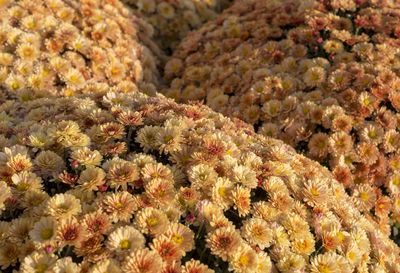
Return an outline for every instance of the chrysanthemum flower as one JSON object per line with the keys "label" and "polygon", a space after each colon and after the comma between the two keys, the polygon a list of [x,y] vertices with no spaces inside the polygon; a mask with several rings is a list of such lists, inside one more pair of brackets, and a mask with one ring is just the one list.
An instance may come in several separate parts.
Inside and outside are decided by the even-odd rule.
{"label": "chrysanthemum flower", "polygon": [[241,239],[239,233],[234,228],[230,227],[223,227],[209,233],[206,240],[207,246],[211,249],[211,253],[219,257],[225,261],[231,256],[233,251],[240,245]]}
{"label": "chrysanthemum flower", "polygon": [[37,59],[38,57],[38,49],[35,45],[29,44],[21,44],[17,47],[16,51],[18,55],[21,59],[29,61],[33,61]]}
{"label": "chrysanthemum flower", "polygon": [[70,245],[79,246],[82,241],[86,239],[87,234],[83,227],[78,221],[75,217],[70,217],[72,218],[62,219],[59,223],[59,224],[57,232],[57,239],[60,243],[62,245]]}
{"label": "chrysanthemum flower", "polygon": [[328,153],[329,137],[327,134],[323,133],[317,133],[312,136],[308,144],[309,152],[310,157],[322,158],[326,157]]}
{"label": "chrysanthemum flower", "polygon": [[175,194],[175,191],[169,180],[159,179],[153,179],[153,180],[146,184],[145,188],[146,192],[153,201],[158,204],[163,205],[167,205],[171,203],[174,198]]}
{"label": "chrysanthemum flower", "polygon": [[116,253],[122,253],[129,250],[137,250],[141,249],[145,247],[145,239],[143,235],[137,230],[133,227],[129,226],[122,226],[112,232],[109,236],[107,240],[107,247],[112,251],[116,251]]}
{"label": "chrysanthemum flower", "polygon": [[76,69],[70,68],[63,76],[63,78],[65,81],[68,87],[69,87],[74,90],[81,89],[86,85],[85,80],[82,74]]}
{"label": "chrysanthemum flower", "polygon": [[236,208],[240,217],[246,215],[250,212],[250,206],[251,202],[250,197],[250,189],[240,186],[236,186],[233,190],[232,188],[231,196],[234,206],[235,210]]}
{"label": "chrysanthemum flower", "polygon": [[189,180],[191,181],[192,185],[192,187],[196,189],[200,189],[207,188],[211,182],[217,178],[217,174],[214,169],[210,166],[203,164],[199,164],[190,168],[188,171]]}
{"label": "chrysanthemum flower", "polygon": [[73,262],[71,257],[66,257],[64,258],[56,260],[58,261],[54,264],[53,269],[53,271],[56,273],[71,273],[78,272],[81,270],[81,266]]}
{"label": "chrysanthemum flower", "polygon": [[34,242],[36,244],[43,245],[41,246],[48,245],[54,243],[57,233],[57,228],[58,230],[57,223],[53,217],[42,217],[39,221],[34,224],[33,228],[29,233],[29,234],[31,238]]}
{"label": "chrysanthemum flower", "polygon": [[[104,254],[105,250],[103,247],[103,243],[104,237],[100,235],[95,235],[91,237],[90,237],[83,241],[82,242],[80,246],[74,248],[74,253],[79,257],[85,256],[88,259],[94,259],[91,261],[97,261],[102,258],[104,258],[105,257],[101,255]],[[106,255],[104,256],[107,256],[107,252]]]}
{"label": "chrysanthemum flower", "polygon": [[15,265],[17,262],[18,258],[20,254],[20,251],[17,245],[9,243],[6,243],[0,246],[0,265],[2,269],[5,269],[11,265]]}
{"label": "chrysanthemum flower", "polygon": [[23,244],[27,239],[29,235],[29,233],[32,229],[34,223],[30,217],[22,218],[13,219],[10,224],[8,238],[9,241],[18,244]]}
{"label": "chrysanthemum flower", "polygon": [[48,212],[48,214],[56,218],[57,219],[64,219],[79,214],[81,211],[81,206],[79,198],[78,200],[75,196],[65,193],[67,194],[58,194],[49,199],[47,203],[46,208]]}
{"label": "chrysanthemum flower", "polygon": [[246,239],[249,243],[249,244],[253,244],[257,245],[262,249],[268,248],[273,238],[272,230],[270,228],[268,224],[265,220],[257,218],[252,218],[244,222],[243,226],[241,228],[242,237]]}
{"label": "chrysanthemum flower", "polygon": [[339,273],[340,269],[336,260],[334,256],[329,253],[325,253],[327,254],[321,254],[317,256],[311,260],[311,267],[310,269],[312,273]]}
{"label": "chrysanthemum flower", "polygon": [[162,266],[163,262],[161,258],[156,251],[150,250],[146,248],[145,249],[139,250],[132,252],[127,256],[122,264],[121,269],[126,272],[132,272],[137,273],[141,272],[150,273],[158,273]]}
{"label": "chrysanthemum flower", "polygon": [[233,250],[232,257],[230,260],[230,267],[236,271],[236,272],[245,273],[255,272],[257,268],[258,262],[258,258],[256,252],[250,247],[247,245],[243,244],[238,247],[238,248]]}
{"label": "chrysanthemum flower", "polygon": [[140,231],[144,233],[152,236],[160,234],[166,229],[169,222],[167,216],[161,211],[155,208],[148,207],[140,210],[135,216],[134,224]]}
{"label": "chrysanthemum flower", "polygon": [[191,259],[191,260],[186,262],[185,265],[182,266],[182,270],[181,273],[196,273],[194,272],[201,273],[210,273],[215,272],[206,265],[197,260]]}
{"label": "chrysanthemum flower", "polygon": [[43,216],[45,213],[44,208],[47,202],[50,197],[49,196],[46,192],[42,191],[27,191],[25,194],[21,204],[27,211],[28,212],[32,212],[33,215]]}
{"label": "chrysanthemum flower", "polygon": [[26,256],[21,264],[21,272],[25,273],[32,272],[43,272],[53,270],[53,268],[57,260],[57,257],[53,254],[47,254],[43,251],[36,251],[34,252],[28,256]]}
{"label": "chrysanthemum flower", "polygon": [[316,66],[308,69],[307,71],[304,75],[304,81],[308,87],[309,86],[312,87],[317,86],[325,81],[326,77],[326,73],[324,69],[321,67]]}
{"label": "chrysanthemum flower", "polygon": [[306,266],[306,262],[303,256],[296,254],[290,253],[279,261],[277,265],[278,269],[283,272],[287,272],[300,270],[304,270]]}
{"label": "chrysanthemum flower", "polygon": [[105,272],[116,273],[120,273],[122,272],[119,264],[118,261],[117,261],[113,259],[104,259],[106,260],[99,261],[88,270],[89,273],[101,273]]}
{"label": "chrysanthemum flower", "polygon": [[44,175],[50,175],[54,174],[58,175],[65,167],[65,163],[63,159],[58,155],[55,153],[51,151],[41,151],[36,157],[34,161],[34,163],[39,172],[40,173]]}
{"label": "chrysanthemum flower", "polygon": [[76,161],[80,164],[86,167],[94,166],[98,166],[100,165],[103,158],[101,154],[96,150],[92,151],[87,147],[83,147],[75,150],[71,153],[71,159]]}
{"label": "chrysanthemum flower", "polygon": [[180,261],[183,256],[185,255],[185,251],[179,245],[175,243],[172,238],[162,234],[153,239],[152,243],[150,244],[150,248],[158,252],[158,253],[163,260],[164,261],[169,264],[175,261]]}
{"label": "chrysanthemum flower", "polygon": [[114,193],[105,195],[99,202],[102,211],[106,213],[110,219],[114,222],[122,221],[127,222],[131,219],[133,212],[137,210],[137,206],[134,201],[132,195],[125,191]]}
{"label": "chrysanthemum flower", "polygon": [[335,133],[330,136],[329,140],[329,144],[330,152],[335,155],[344,155],[351,151],[353,142],[350,136],[344,132],[340,131]]}
{"label": "chrysanthemum flower", "polygon": [[136,165],[130,162],[119,162],[111,164],[111,165],[108,170],[107,177],[108,182],[112,188],[118,189],[120,187],[125,190],[127,189],[127,183],[131,183],[139,178],[139,170]]}
{"label": "chrysanthemum flower", "polygon": [[367,211],[374,207],[377,197],[375,190],[370,186],[368,185],[360,185],[355,188],[352,196],[355,204],[361,211]]}
{"label": "chrysanthemum flower", "polygon": [[186,252],[190,251],[193,249],[194,245],[194,235],[193,231],[184,225],[183,225],[179,223],[171,223],[168,227],[166,232],[163,234],[172,240],[174,242],[182,249]]}
{"label": "chrysanthemum flower", "polygon": [[228,209],[233,203],[233,202],[230,197],[231,197],[231,193],[230,193],[233,188],[233,184],[229,179],[219,178],[218,178],[216,182],[213,186],[212,193],[212,201],[219,206],[224,209]]}
{"label": "chrysanthemum flower", "polygon": [[147,164],[142,168],[141,173],[143,177],[143,178],[146,182],[155,179],[163,179],[165,180],[172,181],[172,175],[171,170],[167,167],[160,163],[156,163],[158,164]]}
{"label": "chrysanthemum flower", "polygon": [[88,168],[81,172],[79,179],[78,179],[77,183],[81,184],[82,188],[88,190],[94,191],[98,190],[98,186],[104,184],[105,180],[106,174],[101,168],[93,167],[88,167]]}
{"label": "chrysanthemum flower", "polygon": [[83,224],[88,232],[91,234],[95,234],[99,235],[107,233],[110,227],[110,221],[108,215],[104,214],[100,211],[95,211],[95,212],[88,214],[86,214],[83,220]]}

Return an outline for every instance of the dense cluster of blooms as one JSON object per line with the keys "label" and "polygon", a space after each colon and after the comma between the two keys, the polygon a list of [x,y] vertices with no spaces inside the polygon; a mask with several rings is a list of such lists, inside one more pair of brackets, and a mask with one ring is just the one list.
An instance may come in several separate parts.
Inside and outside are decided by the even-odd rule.
{"label": "dense cluster of blooms", "polygon": [[[111,90],[61,98],[34,98],[20,101],[14,92],[2,90],[0,96],[1,133],[0,138],[0,265],[2,270],[15,269],[22,273],[41,272],[58,272],[193,273],[225,272],[232,270],[239,273],[270,272],[277,269],[281,272],[400,272],[400,249],[389,237],[388,231],[370,214],[360,212],[359,204],[370,205],[363,187],[358,188],[359,199],[351,198],[340,184],[326,168],[300,154],[281,141],[256,134],[251,126],[237,119],[232,120],[199,104],[179,104],[158,94],[154,98],[139,92],[116,93]],[[381,209],[381,215],[388,214],[387,210]]]}
{"label": "dense cluster of blooms", "polygon": [[148,24],[141,19],[133,15],[131,11],[120,2],[115,0],[53,0],[37,1],[23,0],[19,1],[3,0],[0,5],[0,85],[17,93],[20,100],[26,100],[32,97],[44,97],[50,95],[69,96],[79,93],[94,92],[100,90],[108,90],[111,85],[116,92],[134,91],[140,88],[147,93],[154,93],[159,81],[159,76],[156,67],[163,56],[160,50],[150,39],[147,34]]}
{"label": "dense cluster of blooms", "polygon": [[202,24],[215,18],[219,12],[230,5],[233,0],[147,0],[122,0],[134,9],[140,17],[146,20],[152,27],[149,34],[151,34],[160,48],[161,48],[170,54],[185,36],[186,37],[189,31],[199,28]]}
{"label": "dense cluster of blooms", "polygon": [[282,139],[297,150],[329,167],[351,195],[358,209],[366,213],[373,213],[384,226],[391,220],[386,216],[392,211],[391,218],[400,223],[400,113],[400,9],[399,1],[348,0],[344,1],[262,1],[250,0],[236,3],[213,22],[190,34],[179,46],[165,68],[165,78],[171,85],[163,91],[169,97],[183,101],[204,99],[211,108],[227,115],[237,117],[255,126],[260,134]]}

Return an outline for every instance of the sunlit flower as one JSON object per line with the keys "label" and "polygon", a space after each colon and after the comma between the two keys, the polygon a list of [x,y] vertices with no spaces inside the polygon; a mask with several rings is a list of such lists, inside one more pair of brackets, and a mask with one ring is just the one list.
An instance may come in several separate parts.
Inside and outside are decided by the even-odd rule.
{"label": "sunlit flower", "polygon": [[34,224],[33,228],[29,233],[30,236],[32,240],[34,240],[35,244],[39,244],[43,246],[48,245],[54,243],[57,233],[57,222],[51,217],[42,217],[39,221]]}
{"label": "sunlit flower", "polygon": [[233,251],[240,245],[240,236],[238,232],[234,228],[230,227],[223,228],[219,228],[214,231],[209,233],[206,240],[207,246],[211,249],[211,253],[219,257],[225,261],[231,256]]}
{"label": "sunlit flower", "polygon": [[162,266],[163,262],[161,258],[156,251],[150,250],[146,248],[145,249],[139,250],[132,252],[127,256],[122,264],[121,269],[126,272],[134,272],[158,273]]}
{"label": "sunlit flower", "polygon": [[155,208],[147,207],[139,211],[135,216],[134,224],[140,231],[144,233],[152,236],[160,234],[165,230],[169,222],[167,216],[161,211]]}
{"label": "sunlit flower", "polygon": [[122,253],[124,251],[133,250],[137,250],[141,249],[145,247],[145,239],[143,235],[137,230],[133,227],[129,226],[123,226],[113,231],[108,237],[107,246],[110,250],[115,251],[118,253]]}
{"label": "sunlit flower", "polygon": [[137,207],[131,194],[125,191],[109,194],[108,194],[99,201],[102,211],[106,213],[110,219],[114,222],[122,221],[127,222],[131,219],[133,212],[137,210]]}

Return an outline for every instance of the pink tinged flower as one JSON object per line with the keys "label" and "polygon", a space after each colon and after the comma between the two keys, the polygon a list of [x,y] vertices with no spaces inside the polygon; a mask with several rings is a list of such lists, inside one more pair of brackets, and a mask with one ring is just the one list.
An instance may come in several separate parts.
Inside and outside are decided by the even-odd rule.
{"label": "pink tinged flower", "polygon": [[108,186],[104,184],[103,185],[99,185],[98,187],[99,191],[104,192],[107,190]]}
{"label": "pink tinged flower", "polygon": [[363,4],[363,0],[355,0],[355,4],[361,6]]}
{"label": "pink tinged flower", "polygon": [[313,36],[317,36],[319,32],[315,30],[312,32]]}
{"label": "pink tinged flower", "polygon": [[186,222],[191,223],[193,223],[196,219],[196,218],[193,213],[189,213],[186,217]]}
{"label": "pink tinged flower", "polygon": [[73,168],[77,168],[79,164],[78,161],[74,160],[71,162],[71,167]]}
{"label": "pink tinged flower", "polygon": [[335,55],[334,54],[330,54],[329,57],[329,59],[334,60],[335,59]]}
{"label": "pink tinged flower", "polygon": [[313,48],[315,51],[318,50],[318,46],[314,46]]}
{"label": "pink tinged flower", "polygon": [[19,200],[15,198],[11,197],[10,196],[7,200],[8,205],[12,206],[16,206],[19,202]]}
{"label": "pink tinged flower", "polygon": [[319,44],[321,44],[323,42],[323,38],[321,37],[320,37],[315,41]]}
{"label": "pink tinged flower", "polygon": [[48,254],[52,253],[54,251],[54,247],[50,245],[48,245],[44,247],[45,252]]}
{"label": "pink tinged flower", "polygon": [[262,187],[261,186],[263,182],[263,178],[259,176],[257,177],[258,183],[258,187]]}

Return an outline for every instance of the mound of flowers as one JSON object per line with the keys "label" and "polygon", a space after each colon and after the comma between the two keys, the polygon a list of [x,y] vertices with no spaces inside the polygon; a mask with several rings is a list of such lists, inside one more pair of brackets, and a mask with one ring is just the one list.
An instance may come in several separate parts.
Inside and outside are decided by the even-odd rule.
{"label": "mound of flowers", "polygon": [[[281,141],[256,134],[250,125],[236,119],[230,119],[200,104],[179,104],[158,94],[154,98],[139,92],[116,93],[111,90],[61,98],[34,98],[21,101],[14,92],[2,90],[0,94],[0,114],[2,118],[0,129],[0,209],[0,265],[3,272],[89,272],[176,273],[211,272],[283,272],[400,272],[400,249],[389,237],[388,230],[375,220],[375,216],[357,208],[360,204],[369,205],[371,193],[358,188],[358,199],[347,194],[344,187],[326,168],[296,152]],[[388,210],[377,210],[379,216],[385,216]]]}
{"label": "mound of flowers", "polygon": [[[370,1],[366,0],[334,1],[250,1],[238,2],[215,20],[189,35],[179,46],[165,68],[165,78],[171,85],[162,92],[178,101],[203,100],[213,109],[226,115],[239,118],[253,125],[260,134],[278,138],[294,147],[298,151],[330,168],[335,176],[351,195],[358,209],[374,215],[382,226],[393,220],[400,222],[400,116],[398,112],[400,108],[399,48],[400,44],[400,5],[394,1]],[[386,217],[390,211],[390,219]]]}
{"label": "mound of flowers", "polygon": [[190,31],[198,28],[203,24],[215,18],[219,12],[230,5],[231,5],[232,0],[149,0],[121,0],[125,3],[132,7],[135,12],[148,23],[152,26],[148,33],[152,35],[158,46],[168,53],[172,52],[182,39],[185,38]]}
{"label": "mound of flowers", "polygon": [[110,86],[129,91],[142,90],[150,94],[154,94],[159,81],[159,77],[156,67],[163,58],[162,53],[147,35],[148,24],[141,19],[133,15],[130,10],[117,0],[79,0],[12,1],[0,1],[0,85],[17,93],[20,100],[50,96],[69,96],[79,93],[94,92],[100,90],[108,90]]}

